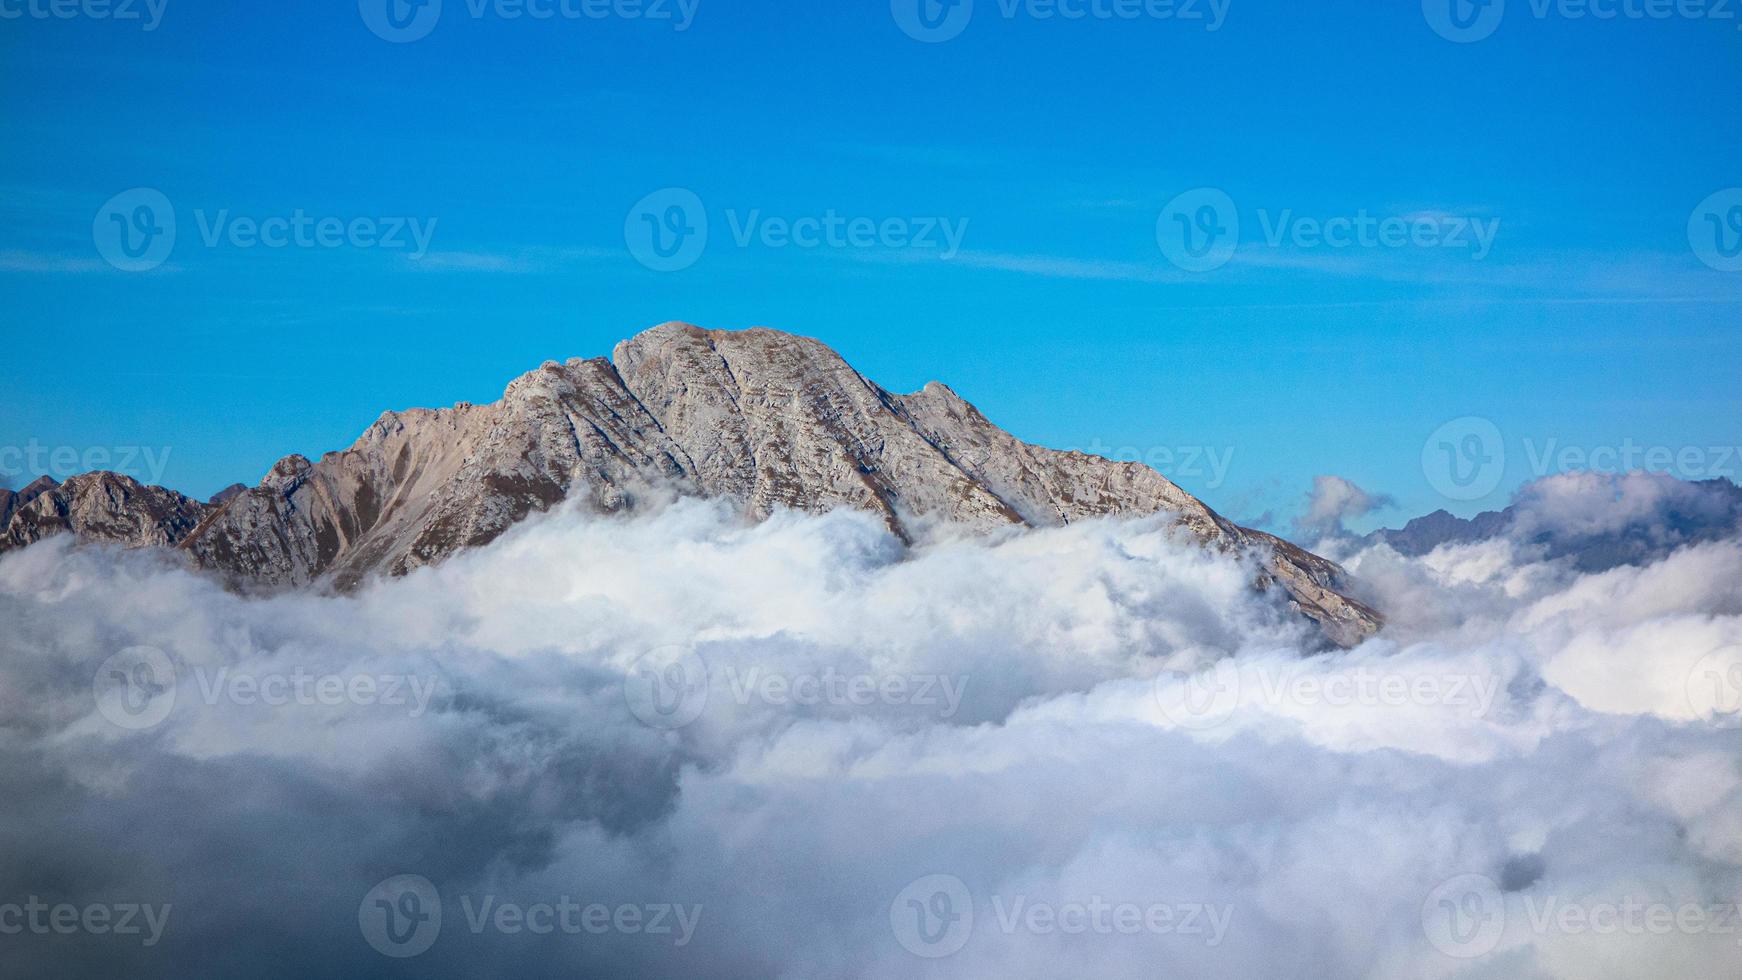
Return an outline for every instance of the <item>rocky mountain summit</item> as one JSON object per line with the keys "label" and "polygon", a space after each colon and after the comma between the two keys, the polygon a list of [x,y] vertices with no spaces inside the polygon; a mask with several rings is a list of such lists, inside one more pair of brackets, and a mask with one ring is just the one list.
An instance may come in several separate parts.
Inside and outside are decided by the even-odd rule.
{"label": "rocky mountain summit", "polygon": [[106,472],[94,472],[71,477],[63,484],[43,476],[18,492],[0,491],[0,552],[28,545],[52,534],[70,531],[82,538],[123,543],[130,546],[174,546],[182,543],[206,515],[207,506],[166,488],[144,486],[127,476]]}
{"label": "rocky mountain summit", "polygon": [[1055,526],[1099,515],[1177,514],[1177,527],[1211,547],[1261,555],[1260,586],[1277,586],[1336,643],[1350,645],[1378,630],[1380,616],[1345,594],[1339,566],[1270,535],[1238,527],[1147,466],[1027,445],[995,426],[949,388],[936,382],[911,395],[891,394],[859,374],[831,349],[814,340],[767,329],[716,331],[670,322],[618,344],[612,357],[549,363],[513,381],[497,403],[385,413],[348,449],[312,461],[298,454],[283,458],[256,487],[226,491],[207,503],[107,472],[36,483],[0,501],[0,552],[60,531],[131,546],[170,546],[243,588],[325,585],[348,589],[373,572],[400,574],[494,539],[514,523],[574,496],[604,512],[622,511],[675,492],[735,499],[754,520],[782,507],[819,511],[844,505],[878,514],[894,533],[910,543],[939,521],[979,529]]}

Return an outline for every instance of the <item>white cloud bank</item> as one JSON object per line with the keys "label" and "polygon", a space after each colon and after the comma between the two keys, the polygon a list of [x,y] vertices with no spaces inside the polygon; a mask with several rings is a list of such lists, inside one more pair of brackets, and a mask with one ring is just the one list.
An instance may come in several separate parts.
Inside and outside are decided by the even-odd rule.
{"label": "white cloud bank", "polygon": [[[1589,575],[1523,557],[1504,539],[1404,559],[1381,547],[1351,559],[1393,622],[1360,650],[1304,657],[1305,631],[1249,585],[1250,570],[1165,538],[1154,521],[1094,522],[987,542],[944,542],[909,555],[869,517],[784,515],[747,529],[718,506],[687,501],[654,516],[610,520],[563,511],[519,528],[493,546],[350,597],[238,598],[155,557],[45,543],[0,560],[0,931],[0,967],[8,976],[1191,977],[1742,977],[1742,652],[1742,541],[1704,542],[1655,563]],[[160,943],[79,924],[69,935],[29,928],[28,900],[50,905],[170,905]],[[399,875],[428,880],[434,895],[400,893]]]}

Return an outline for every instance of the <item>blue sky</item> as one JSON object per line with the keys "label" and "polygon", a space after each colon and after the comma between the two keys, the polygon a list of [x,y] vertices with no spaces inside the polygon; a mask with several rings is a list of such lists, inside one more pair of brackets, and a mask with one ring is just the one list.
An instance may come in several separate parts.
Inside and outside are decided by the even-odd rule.
{"label": "blue sky", "polygon": [[[694,3],[571,5],[550,18],[513,17],[518,0],[452,0],[394,44],[377,3],[243,5],[159,0],[159,20],[138,0],[139,20],[52,15],[45,0],[0,0],[0,332],[0,439],[14,484],[73,456],[150,446],[165,484],[199,495],[258,478],[279,455],[342,449],[384,409],[494,400],[509,380],[546,359],[605,354],[618,339],[668,319],[715,327],[772,326],[823,338],[875,381],[901,392],[941,378],[1018,436],[1047,445],[1143,457],[1232,517],[1285,526],[1317,474],[1338,474],[1397,500],[1385,524],[1442,506],[1463,514],[1502,504],[1518,483],[1595,453],[1599,465],[1657,448],[1683,476],[1739,475],[1742,281],[1725,256],[1742,231],[1742,141],[1742,11],[1734,4],[1701,18],[1587,17],[1537,0],[1511,0],[1487,36],[1460,44],[1434,31],[1432,3],[1232,1],[1221,11],[1126,4],[1138,17],[1046,17],[1046,1],[982,0],[928,43],[904,3]],[[1222,192],[1239,224],[1236,248],[1216,269],[1182,269],[1166,242],[1203,217],[1201,188]],[[138,212],[140,187],[160,193],[176,225],[173,250],[145,272],[117,269],[113,238]],[[672,201],[699,202],[707,245],[666,272],[635,234],[666,221]],[[1451,241],[1328,245],[1303,220],[1365,219]],[[767,223],[833,216],[876,234],[800,248]],[[301,216],[344,233],[274,248],[252,242],[248,223]]]}

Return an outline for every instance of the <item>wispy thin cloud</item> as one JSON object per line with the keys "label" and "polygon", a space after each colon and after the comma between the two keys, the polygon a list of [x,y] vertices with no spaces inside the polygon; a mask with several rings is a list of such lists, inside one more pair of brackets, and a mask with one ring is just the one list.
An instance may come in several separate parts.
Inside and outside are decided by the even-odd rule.
{"label": "wispy thin cloud", "polygon": [[536,246],[499,251],[454,251],[432,252],[421,257],[405,257],[409,266],[417,271],[522,275],[554,272],[576,264],[620,256],[621,251],[595,247],[560,248]]}
{"label": "wispy thin cloud", "polygon": [[1004,159],[1000,154],[964,147],[932,146],[913,144],[837,142],[825,146],[846,156],[909,166],[943,167],[966,170],[980,170],[989,164]]}
{"label": "wispy thin cloud", "polygon": [[1159,256],[1154,262],[1120,260],[1086,259],[1058,256],[965,251],[953,258],[952,263],[977,268],[1011,272],[1061,279],[1163,283],[1185,281],[1188,277],[1180,271],[1170,269]]}
{"label": "wispy thin cloud", "polygon": [[[1286,285],[1290,280],[1337,280],[1460,290],[1457,296],[1427,296],[1272,304],[1239,308],[1304,309],[1405,305],[1416,303],[1551,305],[1729,304],[1742,302],[1742,278],[1718,273],[1701,266],[1692,255],[1673,252],[1602,253],[1579,250],[1540,250],[1476,260],[1456,249],[1392,249],[1370,248],[1322,249],[1277,248],[1250,241],[1240,247],[1226,267],[1208,273],[1187,273],[1172,266],[1158,253],[1154,260],[1099,258],[1059,254],[964,250],[945,265],[1049,279],[1150,284]],[[891,264],[940,262],[935,254],[891,251],[856,254],[860,260]]]}
{"label": "wispy thin cloud", "polygon": [[20,250],[0,250],[0,273],[55,274],[78,274],[112,272],[117,270],[97,258],[57,253],[45,253]]}

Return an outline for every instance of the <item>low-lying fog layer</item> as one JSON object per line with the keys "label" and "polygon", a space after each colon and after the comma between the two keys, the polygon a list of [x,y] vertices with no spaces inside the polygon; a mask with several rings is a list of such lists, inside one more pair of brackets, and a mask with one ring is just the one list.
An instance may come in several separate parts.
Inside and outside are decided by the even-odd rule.
{"label": "low-lying fog layer", "polygon": [[[631,520],[561,511],[521,526],[493,546],[350,597],[239,598],[157,556],[44,543],[0,560],[0,970],[7,976],[1327,977],[1742,977],[1742,540],[1667,548],[1649,564],[1583,574],[1516,537],[1443,548],[1416,560],[1377,547],[1344,556],[1392,624],[1357,650],[1318,655],[1303,623],[1249,587],[1252,569],[1168,539],[1159,520],[1090,523],[989,541],[942,541],[908,552],[868,516],[787,514],[747,528],[720,505],[689,501]],[[1582,526],[1593,519],[1588,494],[1535,494],[1534,534],[1557,505]],[[1652,513],[1611,480],[1593,489],[1640,522]]]}

